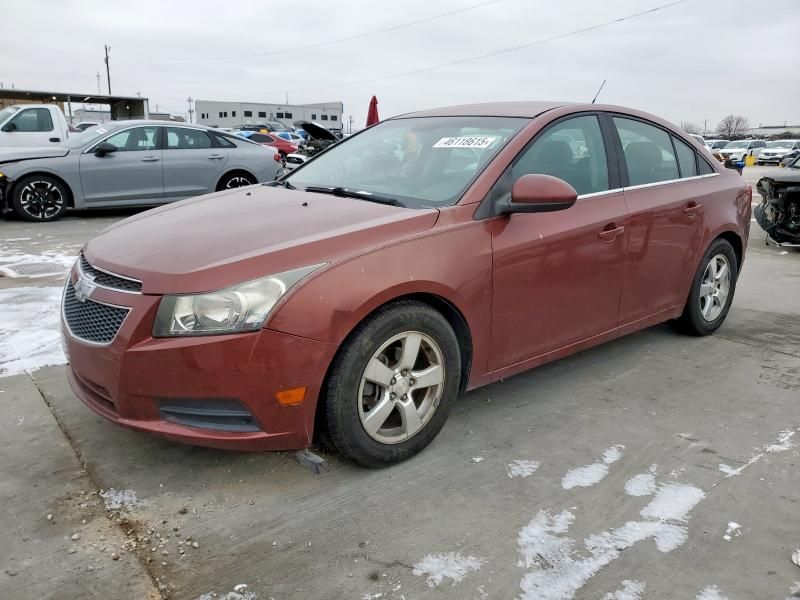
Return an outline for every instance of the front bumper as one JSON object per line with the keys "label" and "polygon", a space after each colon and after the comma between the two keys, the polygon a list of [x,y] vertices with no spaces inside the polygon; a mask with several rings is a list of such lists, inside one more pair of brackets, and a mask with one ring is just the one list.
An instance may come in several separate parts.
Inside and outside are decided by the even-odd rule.
{"label": "front bumper", "polygon": [[[335,350],[333,345],[266,329],[251,333],[187,338],[152,338],[151,331],[160,296],[124,293],[97,287],[89,299],[131,309],[113,340],[107,345],[91,344],[74,337],[62,319],[62,331],[69,360],[68,379],[75,394],[92,410],[121,426],[153,434],[170,440],[223,449],[244,450],[288,450],[308,447],[312,441],[316,403],[326,370]],[[296,387],[307,387],[303,403],[290,405],[279,404],[275,392]],[[236,411],[219,411],[221,407],[238,407]],[[73,282],[78,278],[74,269],[69,278]],[[243,417],[237,421],[232,414],[239,414]]]}
{"label": "front bumper", "polygon": [[759,163],[773,163],[778,164],[784,157],[784,155],[778,156],[765,156],[762,154],[757,159]]}

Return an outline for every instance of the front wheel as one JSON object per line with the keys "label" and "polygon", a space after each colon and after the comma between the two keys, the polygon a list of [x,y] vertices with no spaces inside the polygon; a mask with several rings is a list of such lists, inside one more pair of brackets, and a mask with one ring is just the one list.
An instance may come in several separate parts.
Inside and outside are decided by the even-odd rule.
{"label": "front wheel", "polygon": [[67,208],[69,193],[65,185],[55,178],[43,175],[37,175],[24,178],[18,182],[14,188],[12,199],[12,207],[20,217],[28,221],[41,222],[52,221],[63,215]]}
{"label": "front wheel", "polygon": [[712,334],[724,321],[732,303],[738,275],[738,264],[735,252],[731,244],[726,239],[716,239],[706,252],[695,275],[690,293],[682,315],[679,320],[679,326],[686,333],[699,336]]}
{"label": "front wheel", "polygon": [[459,346],[455,334],[446,319],[430,306],[414,301],[399,301],[378,310],[363,322],[344,343],[333,364],[324,393],[324,413],[327,436],[340,453],[364,466],[376,468],[390,465],[411,457],[429,444],[442,428],[458,392],[461,375]]}

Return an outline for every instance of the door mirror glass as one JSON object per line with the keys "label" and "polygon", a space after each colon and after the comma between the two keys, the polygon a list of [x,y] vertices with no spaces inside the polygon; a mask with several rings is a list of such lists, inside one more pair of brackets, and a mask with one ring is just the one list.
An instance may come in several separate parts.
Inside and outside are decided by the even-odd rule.
{"label": "door mirror glass", "polygon": [[569,208],[576,202],[578,194],[574,187],[562,179],[548,175],[538,174],[527,174],[519,177],[512,187],[511,198],[503,212],[507,213],[526,212],[551,212]]}
{"label": "door mirror glass", "polygon": [[16,130],[17,128],[15,123],[11,122],[8,123],[2,127],[2,131],[7,132],[12,132]]}
{"label": "door mirror glass", "polygon": [[119,149],[116,146],[107,142],[101,142],[95,149],[94,154],[99,157],[105,156],[107,154],[115,152]]}

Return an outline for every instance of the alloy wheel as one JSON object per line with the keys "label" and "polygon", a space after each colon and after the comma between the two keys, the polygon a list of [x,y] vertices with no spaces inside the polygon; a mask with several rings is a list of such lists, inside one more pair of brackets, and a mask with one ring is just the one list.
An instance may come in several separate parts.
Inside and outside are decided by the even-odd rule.
{"label": "alloy wheel", "polygon": [[730,291],[731,277],[730,265],[726,256],[722,254],[716,254],[710,260],[704,272],[700,287],[699,295],[700,313],[705,321],[712,322],[718,318],[725,308]]}
{"label": "alloy wheel", "polygon": [[233,176],[228,179],[225,188],[229,189],[252,185],[252,183],[247,177],[241,176]]}
{"label": "alloy wheel", "polygon": [[50,181],[42,180],[32,180],[23,187],[20,194],[20,205],[25,212],[32,217],[38,220],[45,220],[58,214],[64,207],[64,197],[60,188]]}
{"label": "alloy wheel", "polygon": [[437,343],[428,335],[414,331],[409,331],[394,336],[382,344],[369,361],[361,377],[358,399],[358,410],[361,423],[366,433],[376,441],[386,444],[397,444],[414,436],[430,421],[438,406],[444,389],[445,371],[443,355]]}

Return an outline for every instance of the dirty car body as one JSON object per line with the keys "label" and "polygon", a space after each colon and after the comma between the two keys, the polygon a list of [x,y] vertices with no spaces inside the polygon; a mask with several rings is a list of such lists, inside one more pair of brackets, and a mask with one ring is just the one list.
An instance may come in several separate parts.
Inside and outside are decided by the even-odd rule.
{"label": "dirty car body", "polygon": [[749,232],[751,192],[740,176],[718,164],[707,151],[673,125],[646,113],[613,106],[530,102],[462,106],[419,112],[390,119],[338,143],[275,183],[228,191],[151,210],[116,224],[86,244],[65,288],[62,323],[72,389],[91,409],[122,426],[179,441],[225,449],[269,450],[306,448],[323,429],[340,453],[368,467],[393,464],[423,449],[440,430],[458,394],[663,321],[680,318],[697,333],[711,333],[726,317]]}
{"label": "dirty car body", "polygon": [[781,169],[772,170],[757,182],[757,190],[762,197],[762,202],[754,210],[754,215],[758,223],[771,239],[782,245],[800,246],[800,157],[792,163]]}

